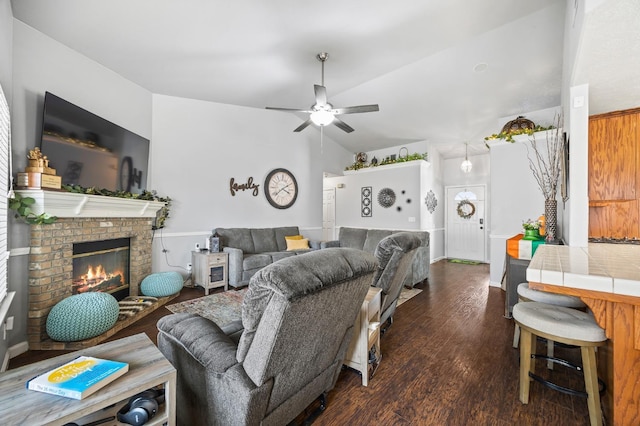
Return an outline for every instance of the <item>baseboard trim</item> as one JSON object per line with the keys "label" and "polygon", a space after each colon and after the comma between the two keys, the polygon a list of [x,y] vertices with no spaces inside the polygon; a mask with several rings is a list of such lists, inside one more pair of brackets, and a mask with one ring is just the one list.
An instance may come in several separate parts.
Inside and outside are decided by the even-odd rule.
{"label": "baseboard trim", "polygon": [[10,347],[9,348],[7,352],[9,356],[10,359],[15,357],[28,351],[29,350],[29,346],[27,341],[24,341]]}
{"label": "baseboard trim", "polygon": [[10,359],[8,352],[6,352],[2,364],[0,367],[0,373],[4,372],[7,370],[9,361]]}
{"label": "baseboard trim", "polygon": [[0,372],[5,372],[8,367],[10,359],[11,359],[23,353],[27,352],[29,348],[28,346],[28,342],[24,341],[12,346],[8,348],[7,352],[5,354],[2,364],[0,368]]}

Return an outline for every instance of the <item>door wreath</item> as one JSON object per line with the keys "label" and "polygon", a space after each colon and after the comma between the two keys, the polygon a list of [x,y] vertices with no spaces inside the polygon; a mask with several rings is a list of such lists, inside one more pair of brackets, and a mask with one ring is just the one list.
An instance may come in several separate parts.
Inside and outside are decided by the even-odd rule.
{"label": "door wreath", "polygon": [[457,212],[460,217],[464,219],[470,219],[475,213],[475,205],[468,200],[461,200],[458,205],[457,208]]}

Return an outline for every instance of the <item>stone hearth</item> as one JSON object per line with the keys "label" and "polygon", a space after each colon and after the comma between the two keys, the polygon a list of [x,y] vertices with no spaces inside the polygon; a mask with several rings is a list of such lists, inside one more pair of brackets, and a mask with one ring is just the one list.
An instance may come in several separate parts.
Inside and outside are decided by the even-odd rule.
{"label": "stone hearth", "polygon": [[[123,199],[113,199],[114,203],[109,203],[111,197],[92,196],[46,191],[19,191],[24,196],[30,196],[38,200],[34,209],[37,215],[44,211],[60,218],[54,223],[46,225],[32,225],[30,233],[28,339],[30,349],[75,349],[94,345],[109,337],[133,321],[119,321],[113,329],[103,335],[86,341],[66,343],[52,341],[46,333],[46,321],[48,313],[54,305],[63,299],[72,295],[72,251],[74,243],[119,238],[130,238],[130,295],[139,295],[139,286],[143,278],[152,272],[152,226],[156,211],[164,204],[137,200],[125,200],[128,207],[124,207]],[[169,298],[161,298],[156,307],[162,306]],[[96,202],[100,204],[97,208],[93,206]],[[154,309],[147,309],[145,315]]]}

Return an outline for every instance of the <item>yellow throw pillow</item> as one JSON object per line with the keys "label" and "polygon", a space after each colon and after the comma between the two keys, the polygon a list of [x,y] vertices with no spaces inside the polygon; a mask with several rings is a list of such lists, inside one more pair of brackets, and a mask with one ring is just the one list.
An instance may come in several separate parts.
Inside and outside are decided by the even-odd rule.
{"label": "yellow throw pillow", "polygon": [[299,240],[303,239],[303,236],[301,235],[294,235],[292,236],[285,236],[285,240]]}
{"label": "yellow throw pillow", "polygon": [[304,238],[302,239],[286,239],[287,247],[287,251],[297,250],[304,249],[308,249],[309,247],[308,239]]}

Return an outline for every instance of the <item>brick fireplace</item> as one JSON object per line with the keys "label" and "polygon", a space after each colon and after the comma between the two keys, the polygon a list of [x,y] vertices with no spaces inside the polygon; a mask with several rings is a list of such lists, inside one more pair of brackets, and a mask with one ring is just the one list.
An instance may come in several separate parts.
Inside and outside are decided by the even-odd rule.
{"label": "brick fireplace", "polygon": [[[95,338],[90,342],[75,342],[67,343],[51,341],[46,333],[46,321],[48,313],[54,305],[63,299],[72,295],[73,243],[126,238],[130,240],[129,282],[131,295],[139,295],[139,286],[143,278],[152,272],[152,226],[156,211],[161,207],[163,203],[155,203],[150,210],[147,201],[129,200],[125,208],[120,200],[114,200],[117,207],[100,208],[91,205],[91,201],[109,205],[110,197],[90,196],[42,191],[20,191],[22,195],[34,197],[37,201],[36,214],[39,214],[38,209],[59,217],[56,223],[43,225],[32,225],[30,234],[28,340],[30,349],[74,349],[93,345],[110,336]],[[76,196],[73,203],[57,200],[62,196],[64,200],[69,200],[69,195]],[[38,199],[37,195],[43,195],[43,200]]]}

